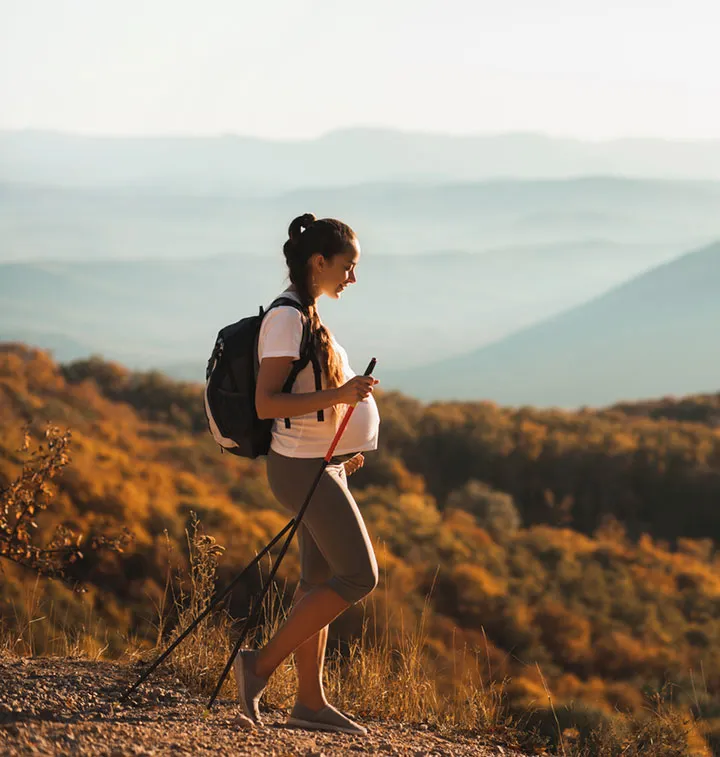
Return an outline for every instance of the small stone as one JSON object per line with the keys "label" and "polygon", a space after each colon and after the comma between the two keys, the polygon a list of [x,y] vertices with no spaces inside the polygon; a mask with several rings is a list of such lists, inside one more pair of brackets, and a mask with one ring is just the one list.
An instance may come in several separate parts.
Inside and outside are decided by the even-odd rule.
{"label": "small stone", "polygon": [[255,725],[252,720],[243,714],[239,712],[233,720],[232,724],[237,727],[242,729],[249,730],[253,729]]}

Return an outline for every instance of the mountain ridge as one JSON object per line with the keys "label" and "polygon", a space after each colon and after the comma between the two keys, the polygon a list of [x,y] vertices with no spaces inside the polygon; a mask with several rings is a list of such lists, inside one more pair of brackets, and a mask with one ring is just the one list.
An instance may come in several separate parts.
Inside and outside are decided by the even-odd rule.
{"label": "mountain ridge", "polygon": [[[425,399],[474,399],[481,396],[506,404],[572,407],[616,403],[649,395],[686,394],[712,390],[720,369],[720,357],[706,346],[712,344],[713,324],[720,321],[720,240],[644,271],[579,305],[553,315],[462,356],[417,367],[415,371],[390,372],[386,384]],[[652,366],[647,372],[655,380],[640,390],[636,372],[642,370],[642,354]],[[677,275],[687,286],[686,299],[680,303],[667,299],[677,291]],[[625,377],[617,366],[632,364],[635,372]],[[591,384],[594,370],[602,375],[600,385]],[[635,334],[635,341],[626,337],[629,332]],[[603,363],[597,363],[599,355],[606,357]],[[689,380],[701,383],[688,385]]]}
{"label": "mountain ridge", "polygon": [[72,184],[103,182],[111,185],[125,182],[154,184],[181,183],[205,189],[218,187],[257,191],[273,188],[323,185],[329,178],[351,177],[350,183],[371,179],[393,180],[403,178],[446,180],[452,177],[470,178],[512,176],[524,178],[579,175],[593,173],[626,175],[710,178],[720,179],[720,140],[685,141],[626,139],[593,142],[536,134],[457,135],[360,128],[336,131],[311,139],[282,141],[236,135],[200,136],[103,136],[40,131],[0,131],[0,176]]}
{"label": "mountain ridge", "polygon": [[347,137],[374,135],[453,140],[498,139],[514,140],[519,139],[587,145],[602,145],[622,143],[632,144],[643,143],[667,145],[703,145],[707,144],[720,145],[720,138],[707,137],[687,138],[676,138],[649,136],[586,138],[569,135],[558,135],[547,132],[515,130],[484,132],[480,131],[456,132],[437,130],[420,130],[386,126],[358,125],[333,128],[308,137],[269,137],[232,131],[185,133],[159,132],[149,133],[117,134],[106,132],[83,132],[75,130],[36,127],[16,128],[0,128],[0,136],[31,136],[96,140],[111,139],[134,141],[162,139],[181,141],[204,140],[238,140],[280,144],[300,144],[318,142]]}

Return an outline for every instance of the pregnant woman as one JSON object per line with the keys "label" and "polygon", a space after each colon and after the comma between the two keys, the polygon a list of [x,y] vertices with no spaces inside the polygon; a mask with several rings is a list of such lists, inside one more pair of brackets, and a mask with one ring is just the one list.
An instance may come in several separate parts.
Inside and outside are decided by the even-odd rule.
{"label": "pregnant woman", "polygon": [[[275,418],[267,466],[270,487],[279,502],[294,514],[298,511],[320,467],[347,406],[358,404],[304,515],[298,534],[301,562],[301,578],[288,619],[269,642],[259,650],[240,650],[234,665],[239,701],[246,716],[259,725],[258,702],[271,674],[293,652],[298,676],[297,700],[287,723],[296,727],[364,734],[367,730],[327,703],[321,681],[329,622],[375,589],[378,577],[377,563],[363,518],[347,484],[347,477],[363,465],[363,452],[376,449],[380,417],[372,394],[376,379],[354,375],[346,353],[322,323],[316,306],[322,294],[338,300],[347,287],[355,282],[361,247],[352,228],[335,219],[316,219],[311,213],[296,218],[289,226],[289,238],[283,249],[291,284],[281,297],[295,301],[301,308],[290,305],[271,308],[263,320],[258,341],[259,370],[255,403],[259,418]],[[298,373],[290,393],[282,391],[295,361],[300,359],[308,326],[314,358]]]}

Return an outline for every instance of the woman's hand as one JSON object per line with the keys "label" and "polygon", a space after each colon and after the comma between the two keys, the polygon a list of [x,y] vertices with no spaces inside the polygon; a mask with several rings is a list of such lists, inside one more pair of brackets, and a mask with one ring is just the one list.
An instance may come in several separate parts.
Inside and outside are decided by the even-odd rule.
{"label": "woman's hand", "polygon": [[373,392],[373,388],[379,381],[370,376],[356,376],[336,390],[340,404],[353,405],[368,397]]}
{"label": "woman's hand", "polygon": [[358,470],[363,467],[364,463],[364,457],[362,453],[358,453],[350,459],[344,463],[345,473],[348,477]]}

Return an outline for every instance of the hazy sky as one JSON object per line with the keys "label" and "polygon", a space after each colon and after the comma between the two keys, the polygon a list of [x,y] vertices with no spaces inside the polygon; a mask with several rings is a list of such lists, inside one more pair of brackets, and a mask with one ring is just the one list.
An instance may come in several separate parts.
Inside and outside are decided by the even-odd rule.
{"label": "hazy sky", "polygon": [[367,125],[459,133],[534,131],[592,139],[622,136],[720,137],[720,0],[365,0],[353,3],[331,0],[0,0],[0,128],[49,128],[95,133],[238,133],[280,138],[311,137],[339,127]]}

